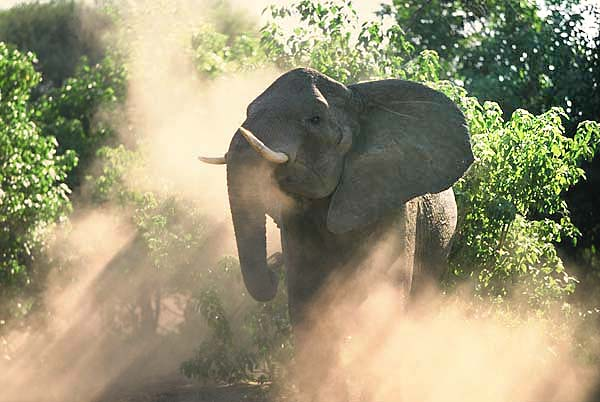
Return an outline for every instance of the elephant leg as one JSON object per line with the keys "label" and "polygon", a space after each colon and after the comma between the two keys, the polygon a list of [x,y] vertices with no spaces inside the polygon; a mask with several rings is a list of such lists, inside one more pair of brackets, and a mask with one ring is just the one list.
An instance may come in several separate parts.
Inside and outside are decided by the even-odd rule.
{"label": "elephant leg", "polygon": [[321,290],[327,280],[327,276],[322,271],[309,269],[295,270],[293,265],[287,265],[289,315],[293,329],[295,343],[294,376],[303,400],[314,402],[328,401],[335,402],[347,402],[347,393],[343,376],[338,368],[339,354],[339,338],[338,329],[333,321],[327,319],[328,312],[326,306],[328,305]]}
{"label": "elephant leg", "polygon": [[412,291],[413,296],[418,299],[427,289],[438,285],[441,278],[448,268],[448,257],[457,222],[457,210],[452,188],[436,194],[428,194],[419,198],[416,228],[416,243]]}
{"label": "elephant leg", "polygon": [[[360,365],[359,361],[342,363],[342,356],[344,345],[344,337],[349,335],[357,339],[361,338],[361,326],[364,322],[365,316],[355,316],[361,306],[380,289],[380,285],[392,285],[399,300],[393,310],[398,311],[408,298],[411,282],[412,263],[413,249],[398,241],[404,239],[404,231],[401,231],[402,236],[385,239],[372,255],[368,256],[362,263],[360,268],[352,270],[353,277],[347,278],[345,282],[337,277],[329,277],[320,270],[310,270],[310,265],[296,271],[288,265],[288,292],[290,316],[293,326],[296,344],[295,363],[299,389],[310,401],[350,401],[349,380],[357,380],[357,387],[352,390],[361,392],[361,401],[370,401],[369,388],[358,385],[362,379],[352,379],[347,375],[354,370],[348,364],[354,367]],[[414,237],[409,243],[414,246]]]}
{"label": "elephant leg", "polygon": [[[362,232],[340,236],[332,234],[313,223],[310,216],[287,216],[282,225],[282,244],[286,269],[289,311],[296,342],[295,362],[300,391],[308,396],[308,400],[347,401],[348,397],[347,379],[345,366],[341,364],[344,336],[361,337],[361,323],[365,317],[356,317],[357,310],[383,286],[391,285],[402,292],[401,299],[406,299],[410,290],[414,249],[414,239],[417,204],[411,202],[408,208],[404,208],[385,221],[385,225],[374,226]],[[410,219],[407,218],[406,210],[410,210]]]}
{"label": "elephant leg", "polygon": [[339,367],[340,355],[339,343],[329,338],[331,334],[327,333],[332,330],[325,325],[312,326],[304,325],[294,326],[294,333],[296,346],[295,351],[295,377],[298,382],[298,388],[303,399],[312,402],[348,402],[349,398],[345,372]]}
{"label": "elephant leg", "polygon": [[335,280],[320,269],[311,269],[310,265],[294,270],[295,265],[288,266],[288,297],[290,318],[292,323],[295,342],[294,372],[300,394],[309,402],[345,402],[349,401],[346,373],[341,364],[341,349],[343,344],[345,319],[347,312],[343,303],[338,303],[343,296],[336,292],[330,292],[331,288],[338,290],[336,286],[330,286],[330,280]]}

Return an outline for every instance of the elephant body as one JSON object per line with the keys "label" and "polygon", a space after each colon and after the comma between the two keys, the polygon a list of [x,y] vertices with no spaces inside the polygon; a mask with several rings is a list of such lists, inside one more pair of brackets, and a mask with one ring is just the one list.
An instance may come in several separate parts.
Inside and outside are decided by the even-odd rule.
{"label": "elephant body", "polygon": [[[270,301],[276,294],[279,275],[273,270],[282,264],[279,256],[266,257],[265,214],[272,216],[281,231],[283,261],[286,265],[290,315],[297,341],[297,359],[306,361],[335,361],[336,344],[329,339],[310,340],[311,328],[327,325],[319,309],[336,304],[341,300],[327,291],[342,283],[348,298],[358,301],[366,296],[370,283],[382,281],[395,285],[401,292],[402,304],[422,288],[427,278],[437,279],[443,271],[456,224],[456,206],[451,187],[464,173],[473,161],[469,136],[463,114],[451,100],[443,94],[418,83],[393,79],[360,83],[346,86],[312,69],[295,69],[282,75],[248,106],[246,120],[233,137],[224,158],[200,158],[207,163],[226,163],[229,198],[242,274],[249,293],[258,301]],[[309,390],[331,374],[329,366],[308,369],[304,388]]]}
{"label": "elephant body", "polygon": [[392,211],[378,221],[358,230],[342,234],[332,234],[325,225],[328,204],[328,200],[313,202],[301,211],[294,211],[285,215],[280,223],[284,264],[287,270],[287,283],[290,317],[293,325],[301,325],[305,320],[307,310],[332,274],[348,278],[363,272],[367,277],[362,279],[374,282],[381,280],[389,282],[402,289],[405,295],[415,294],[430,280],[438,279],[443,273],[456,225],[457,211],[452,188],[436,194],[428,194],[412,199],[399,208]]}

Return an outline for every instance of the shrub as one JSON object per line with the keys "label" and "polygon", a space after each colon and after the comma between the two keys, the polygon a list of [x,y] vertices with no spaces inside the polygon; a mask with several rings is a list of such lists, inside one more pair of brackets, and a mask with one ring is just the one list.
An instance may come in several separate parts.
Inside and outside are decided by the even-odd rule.
{"label": "shrub", "polygon": [[23,52],[32,51],[38,56],[39,61],[37,68],[42,74],[45,80],[44,85],[49,87],[62,85],[63,81],[74,74],[80,58],[84,56],[88,58],[93,65],[98,62],[104,57],[104,48],[101,42],[102,35],[111,24],[110,19],[98,10],[72,0],[54,0],[47,2],[33,1],[20,4],[10,9],[0,11],[0,40],[14,45]]}
{"label": "shrub", "polygon": [[259,40],[253,35],[242,33],[232,36],[216,31],[214,27],[210,25],[203,25],[192,37],[191,44],[194,63],[198,72],[203,76],[213,78],[225,73],[232,73],[244,71],[250,71],[264,65],[266,61],[264,53],[259,45]]}
{"label": "shrub", "polygon": [[78,187],[98,148],[115,139],[113,131],[98,115],[101,110],[105,112],[114,107],[116,103],[124,98],[126,85],[125,71],[116,54],[107,55],[101,39],[112,24],[110,16],[99,8],[90,7],[71,0],[53,0],[48,2],[28,2],[0,12],[0,41],[11,43],[24,52],[30,51],[36,54],[38,61],[35,66],[43,77],[33,89],[33,98],[35,102],[33,119],[41,129],[42,134],[55,137],[59,144],[58,153],[63,154],[68,150],[74,150],[79,158],[79,164],[68,173],[67,184],[72,188]]}
{"label": "shrub", "polygon": [[571,221],[570,213],[564,198],[566,191],[584,177],[584,171],[579,167],[582,162],[593,157],[600,141],[600,125],[595,122],[582,122],[573,138],[566,137],[562,121],[567,117],[562,109],[554,108],[545,113],[535,116],[522,109],[516,111],[508,122],[503,120],[502,111],[496,103],[486,102],[482,105],[474,98],[467,97],[465,91],[441,82],[438,87],[445,89],[458,101],[465,113],[469,125],[475,158],[475,162],[468,172],[454,187],[460,212],[459,231],[453,252],[453,273],[461,277],[469,276],[475,278],[477,292],[492,296],[508,296],[518,292],[529,307],[542,308],[556,301],[563,301],[575,288],[576,280],[566,272],[554,245],[564,239],[576,242],[579,232]]}
{"label": "shrub", "polygon": [[251,380],[261,382],[270,381],[281,372],[282,362],[289,361],[292,355],[291,332],[287,308],[287,296],[285,290],[280,290],[274,300],[268,303],[255,303],[246,292],[241,276],[239,264],[234,257],[225,257],[204,275],[201,287],[193,294],[191,309],[201,315],[211,330],[211,334],[197,349],[194,357],[182,363],[181,370],[186,376],[203,380],[209,380],[219,383],[232,383],[242,380]]}
{"label": "shrub", "polygon": [[71,206],[68,197],[70,190],[65,182],[68,172],[77,164],[77,157],[70,151],[57,156],[57,142],[54,137],[42,135],[40,128],[34,121],[35,110],[30,102],[31,90],[40,82],[40,76],[34,69],[35,58],[32,53],[24,54],[0,42],[0,299],[12,295],[0,311],[0,321],[27,312],[27,306],[21,297],[40,284],[34,278],[36,274],[34,260],[45,243],[45,234],[50,226],[68,212]]}
{"label": "shrub", "polygon": [[142,297],[127,295],[112,295],[117,301],[111,313],[112,320],[122,331],[133,333],[138,327],[155,332],[157,323],[152,323],[154,314],[148,314],[149,326],[125,316],[135,305],[150,295],[155,295],[154,308],[160,304],[160,300],[177,295],[184,300],[185,321],[179,331],[186,332],[190,323],[201,323],[207,327],[208,332],[193,357],[181,365],[182,372],[190,377],[224,383],[250,379],[264,381],[271,379],[281,358],[291,353],[290,332],[285,291],[280,291],[275,301],[268,303],[254,303],[246,292],[237,260],[232,257],[223,257],[213,264],[207,256],[210,252],[211,223],[198,207],[184,201],[170,191],[163,194],[142,190],[145,185],[143,176],[134,186],[126,177],[144,171],[144,159],[139,152],[120,147],[104,147],[98,151],[100,170],[97,175],[88,177],[88,183],[94,203],[103,204],[108,202],[121,206],[130,216],[137,233],[131,252],[135,259],[127,258],[128,250],[107,269],[123,276],[122,282],[136,276],[133,270],[140,269],[146,270],[141,276],[147,279],[143,286],[134,286],[127,289],[139,289]]}
{"label": "shrub", "polygon": [[[355,82],[360,80],[390,77],[409,79],[420,81],[437,80],[438,66],[438,58],[435,53],[427,51],[415,55],[413,46],[405,40],[402,30],[397,26],[386,28],[378,21],[361,22],[351,2],[302,0],[289,6],[271,6],[268,10],[271,18],[262,29],[261,43],[270,60],[283,69],[298,67],[312,67],[342,82]],[[285,28],[293,23],[298,26],[291,32]]]}
{"label": "shrub", "polygon": [[116,143],[117,138],[113,127],[108,122],[108,117],[116,117],[115,111],[121,106],[126,94],[127,82],[126,71],[123,65],[116,56],[108,56],[98,63],[91,66],[86,58],[80,60],[74,76],[67,78],[61,86],[50,89],[36,101],[34,117],[44,135],[55,137],[59,145],[58,150],[61,154],[70,150],[76,152],[80,161],[79,166],[68,175],[67,182],[73,189],[81,184],[84,175],[93,161],[97,150],[102,146]]}

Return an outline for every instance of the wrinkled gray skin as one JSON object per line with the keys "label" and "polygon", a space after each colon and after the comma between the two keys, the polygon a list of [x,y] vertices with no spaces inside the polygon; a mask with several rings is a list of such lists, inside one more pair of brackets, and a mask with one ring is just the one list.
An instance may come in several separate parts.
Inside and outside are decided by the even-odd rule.
{"label": "wrinkled gray skin", "polygon": [[[277,165],[260,157],[239,131],[234,135],[227,153],[227,174],[229,198],[243,278],[250,294],[258,301],[268,301],[276,295],[277,277],[272,268],[280,263],[276,255],[267,263],[265,241],[265,213],[273,218],[281,230],[283,259],[287,272],[290,316],[296,332],[308,321],[307,308],[331,273],[347,270],[349,275],[369,264],[383,265],[382,272],[409,294],[427,276],[438,276],[444,268],[450,242],[456,226],[456,206],[451,186],[466,170],[473,161],[468,133],[462,113],[445,95],[419,84],[401,80],[384,80],[345,86],[314,70],[298,69],[285,73],[249,105],[243,126],[273,150],[286,153],[290,161]],[[394,242],[376,261],[369,257],[369,250],[384,236]]]}

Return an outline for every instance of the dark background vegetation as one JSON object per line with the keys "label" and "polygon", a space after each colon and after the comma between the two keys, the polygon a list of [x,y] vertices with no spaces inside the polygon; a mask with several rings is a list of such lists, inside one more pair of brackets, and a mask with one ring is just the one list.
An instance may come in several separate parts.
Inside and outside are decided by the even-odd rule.
{"label": "dark background vegetation", "polygon": [[[600,119],[600,54],[599,8],[576,1],[464,0],[394,1],[362,26],[350,7],[331,2],[304,1],[267,10],[268,22],[262,29],[225,2],[212,4],[214,26],[198,16],[198,28],[187,44],[199,81],[273,65],[283,69],[307,64],[345,82],[384,77],[399,77],[421,81],[446,92],[462,106],[470,125],[478,161],[467,177],[455,186],[461,217],[451,268],[443,280],[448,289],[470,280],[477,297],[509,300],[515,283],[526,297],[514,310],[554,311],[558,305],[564,314],[581,317],[582,328],[598,322],[600,289],[600,156],[593,157],[600,140],[599,126],[583,121]],[[29,318],[47,310],[43,297],[49,273],[59,271],[67,277],[83,262],[75,255],[58,258],[48,253],[50,233],[58,225],[65,225],[80,210],[111,205],[125,210],[137,234],[106,271],[135,283],[134,292],[116,293],[111,325],[126,335],[142,333],[158,336],[162,302],[176,295],[184,301],[185,318],[178,331],[192,333],[200,326],[210,329],[193,356],[181,363],[182,372],[191,377],[231,383],[251,378],[265,380],[278,373],[278,362],[292,353],[284,293],[272,304],[249,303],[241,284],[236,260],[230,256],[200,263],[220,233],[201,208],[182,199],[177,193],[165,194],[139,189],[126,180],[127,173],[143,164],[143,141],[120,138],[113,123],[125,106],[128,92],[127,47],[115,49],[112,34],[122,24],[117,1],[90,6],[74,1],[29,2],[0,12],[0,272],[0,331],[28,324]],[[297,15],[302,24],[292,34],[282,29],[289,14]],[[594,355],[593,347],[581,340],[579,347]],[[357,45],[351,32],[358,33]]]}

